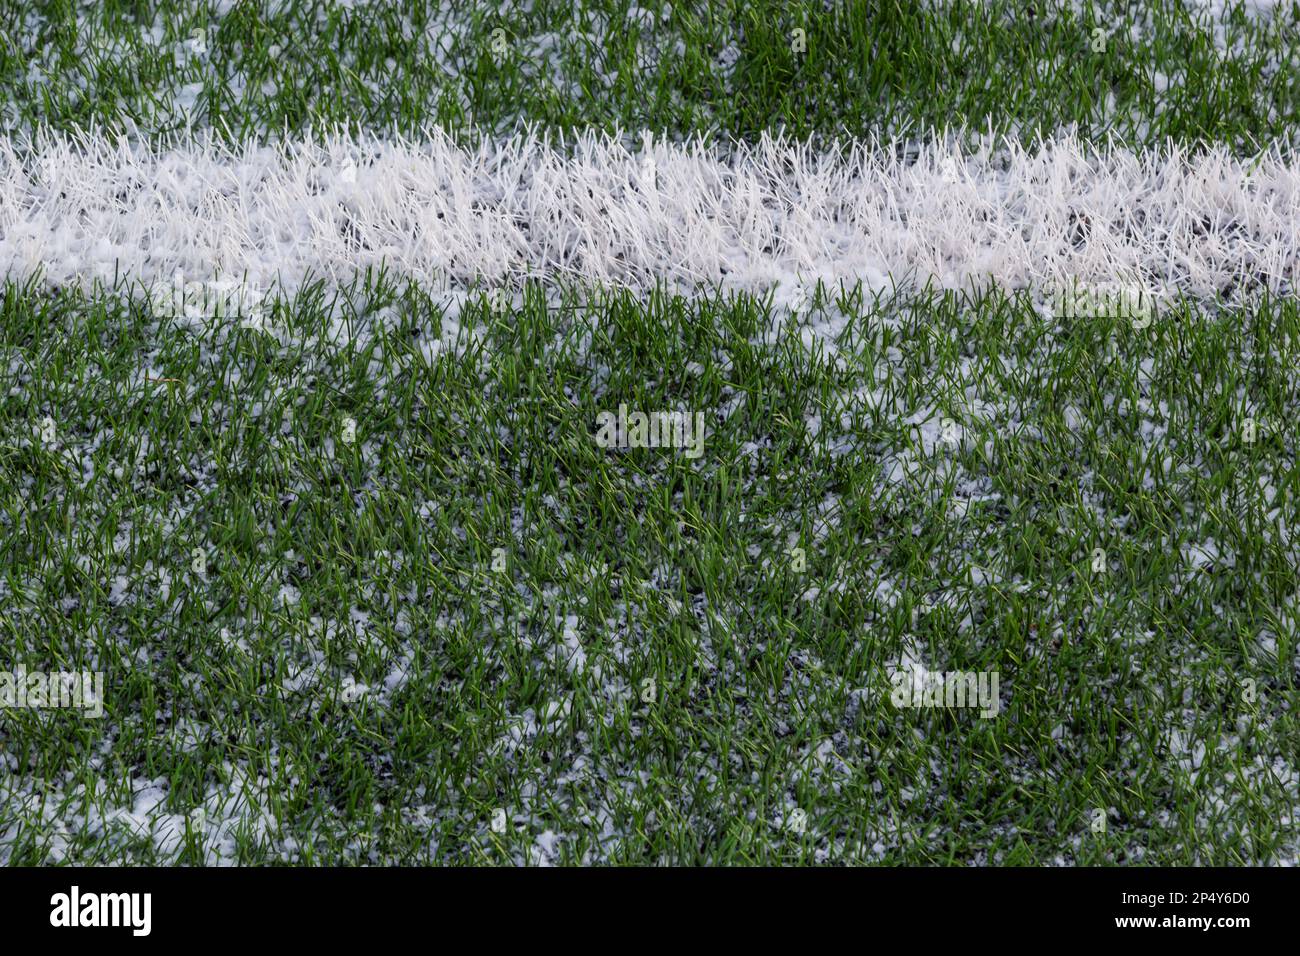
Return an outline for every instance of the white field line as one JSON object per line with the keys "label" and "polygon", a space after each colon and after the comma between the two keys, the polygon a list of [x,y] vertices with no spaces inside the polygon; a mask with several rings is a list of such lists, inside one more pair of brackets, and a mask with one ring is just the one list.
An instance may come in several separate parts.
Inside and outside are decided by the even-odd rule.
{"label": "white field line", "polygon": [[1174,148],[1141,154],[1061,138],[1029,151],[1011,142],[968,154],[936,142],[906,152],[893,143],[860,143],[829,151],[773,137],[728,148],[657,143],[630,151],[618,138],[588,133],[561,150],[532,135],[467,149],[434,130],[419,142],[338,135],[317,143],[227,148],[208,140],[155,149],[95,135],[43,137],[29,149],[0,141],[0,274],[18,278],[40,271],[49,283],[82,284],[124,276],[147,283],[245,277],[250,283],[296,285],[308,273],[341,279],[382,262],[415,280],[441,287],[561,277],[642,289],[663,282],[681,289],[704,283],[760,291],[787,280],[932,280],[946,288],[997,283],[1010,289],[1072,282],[1108,288],[1120,283],[1205,297],[1231,286],[1293,294],[1300,248],[1300,161],[1272,151],[1247,162],[1217,148],[1194,158]]}

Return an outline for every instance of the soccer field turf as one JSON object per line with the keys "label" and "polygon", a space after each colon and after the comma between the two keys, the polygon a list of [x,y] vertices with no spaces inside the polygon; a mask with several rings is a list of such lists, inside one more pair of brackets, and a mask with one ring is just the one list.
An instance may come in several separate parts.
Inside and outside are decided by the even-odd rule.
{"label": "soccer field turf", "polygon": [[0,6],[0,862],[15,864],[1294,864],[1300,847],[1300,718],[1297,713],[1300,342],[1299,4],[1289,2],[547,3],[112,2]]}

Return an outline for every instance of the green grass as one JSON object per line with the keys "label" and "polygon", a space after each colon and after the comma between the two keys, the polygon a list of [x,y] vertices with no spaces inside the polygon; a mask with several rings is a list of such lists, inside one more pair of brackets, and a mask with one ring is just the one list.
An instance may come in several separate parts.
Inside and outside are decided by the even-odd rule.
{"label": "green grass", "polygon": [[[1296,579],[1300,315],[1296,300],[1177,304],[1144,330],[1114,318],[1061,320],[1022,295],[824,289],[794,318],[751,296],[688,298],[530,285],[508,306],[476,292],[455,304],[382,274],[340,288],[317,283],[275,303],[270,331],[154,316],[144,296],[10,281],[0,288],[0,669],[104,671],[105,719],[59,710],[0,709],[0,858],[11,863],[383,862],[1222,864],[1296,862],[1299,747]],[[204,128],[232,141],[309,136],[338,125],[413,134],[438,126],[467,141],[532,125],[556,134],[595,128],[748,139],[774,129],[814,140],[952,130],[1030,137],[1073,127],[1086,141],[1293,146],[1300,95],[1296,4],[1261,22],[1237,10],[1215,31],[1170,0],[1071,7],[1018,3],[686,4],[570,3],[417,5],[236,2],[220,17],[198,3],[0,4],[0,124],[8,137],[106,126],[152,140]],[[1002,711],[899,709],[890,702],[889,667],[910,652],[934,669],[998,672]],[[620,407],[705,413],[704,455],[598,446],[596,417]]]}
{"label": "green grass", "polygon": [[[1253,21],[1237,8],[1224,26],[1221,43],[1178,2],[1096,4],[1089,7],[1001,2],[920,4],[890,0],[845,4],[742,2],[676,4],[646,3],[646,16],[631,16],[626,0],[569,4],[545,0],[499,13],[478,4],[345,6],[300,0],[272,5],[244,0],[217,17],[206,4],[111,1],[87,8],[62,0],[34,13],[19,3],[0,8],[0,119],[12,132],[105,125],[162,137],[195,125],[239,141],[343,125],[417,132],[433,124],[468,138],[534,125],[559,132],[594,127],[741,138],[774,128],[805,136],[890,134],[955,126],[1031,137],[1075,125],[1082,135],[1142,146],[1170,139],[1185,143],[1226,142],[1247,153],[1273,139],[1291,142],[1300,96],[1297,42],[1300,9],[1280,7],[1275,20]],[[207,53],[181,47],[194,30],[204,31]],[[1109,32],[1104,52],[1093,50],[1096,29]],[[796,29],[805,31],[806,50],[796,52]]]}
{"label": "green grass", "polygon": [[[1300,321],[1294,301],[1206,312],[1183,306],[1142,331],[1112,320],[1057,322],[1019,298],[823,290],[809,320],[838,319],[838,336],[774,315],[754,299],[692,300],[532,288],[506,311],[475,295],[452,317],[424,293],[376,276],[335,296],[317,286],[275,309],[281,339],[223,321],[210,329],[155,318],[135,300],[6,286],[0,306],[0,645],[27,669],[101,669],[108,677],[106,720],[15,709],[0,714],[0,835],[9,827],[11,862],[200,862],[211,849],[193,832],[168,856],[150,839],[94,822],[130,800],[130,781],[167,780],[166,812],[186,815],[215,790],[237,799],[261,779],[271,832],[237,831],[238,861],[506,862],[527,859],[540,833],[557,833],[556,862],[1244,863],[1294,859],[1297,751],[1294,528],[1300,525],[1295,430]],[[884,667],[914,642],[931,668],[1000,671],[1002,714],[894,708]],[[633,408],[704,410],[710,426],[698,461],[668,449],[603,450],[594,441],[596,414],[624,402]],[[968,430],[962,445],[923,450],[908,417],[949,416]],[[1234,564],[1189,570],[1185,547],[1214,539]],[[567,619],[587,660],[572,673],[560,652]],[[1195,779],[1172,734],[1207,745]],[[545,726],[508,744],[529,711]],[[905,454],[917,470],[896,483],[888,471]],[[1090,830],[1095,808],[1113,808],[1105,834]],[[1247,414],[1262,424],[1253,445],[1239,439]],[[430,362],[423,348],[442,334],[455,339]],[[36,436],[46,415],[58,425],[52,447]],[[488,825],[499,806],[513,818],[504,835]],[[1109,573],[1091,573],[1093,548],[1106,549]],[[357,443],[340,442],[342,418],[356,419]],[[389,694],[383,682],[401,664],[410,676]],[[189,570],[194,547],[208,556],[205,576]],[[805,833],[787,825],[796,807],[808,814]],[[806,549],[807,570],[794,571],[790,548]],[[350,680],[374,689],[350,700]]]}

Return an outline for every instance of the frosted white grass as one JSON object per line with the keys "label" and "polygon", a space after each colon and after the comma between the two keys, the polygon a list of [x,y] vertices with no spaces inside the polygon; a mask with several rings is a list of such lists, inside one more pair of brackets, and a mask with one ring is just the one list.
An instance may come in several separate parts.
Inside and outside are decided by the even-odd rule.
{"label": "frosted white grass", "polygon": [[1076,283],[1109,287],[1119,282],[1199,297],[1246,290],[1293,293],[1300,245],[1300,162],[1277,150],[1244,160],[1219,147],[1194,156],[1176,147],[1136,154],[1118,146],[1097,147],[1068,136],[1027,148],[1013,142],[991,143],[969,152],[948,143],[858,142],[826,150],[766,134],[753,144],[662,143],[589,133],[563,145],[530,134],[470,148],[435,130],[418,141],[337,134],[318,141],[229,147],[208,137],[159,148],[97,134],[42,136],[28,146],[0,142],[0,274],[61,285],[130,280],[146,283],[235,277],[263,286],[294,287],[309,275],[339,280],[380,265],[435,288],[516,283],[526,277],[579,280],[641,290],[660,284],[685,290],[703,286],[762,291],[789,281],[931,282],[951,288],[997,284],[1009,289]]}

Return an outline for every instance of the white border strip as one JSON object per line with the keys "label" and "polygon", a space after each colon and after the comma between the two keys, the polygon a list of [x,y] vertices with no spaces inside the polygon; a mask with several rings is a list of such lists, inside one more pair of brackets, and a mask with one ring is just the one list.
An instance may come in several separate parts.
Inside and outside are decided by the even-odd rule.
{"label": "white border strip", "polygon": [[1111,287],[1119,282],[1207,297],[1230,287],[1293,293],[1300,251],[1300,164],[1276,152],[1242,161],[1220,147],[1193,158],[1176,148],[1140,154],[1058,138],[1030,151],[1012,142],[970,154],[938,142],[905,151],[896,143],[860,143],[827,152],[773,136],[727,149],[653,142],[631,151],[616,137],[588,133],[562,149],[531,135],[469,150],[434,130],[423,141],[337,136],[315,143],[229,148],[207,139],[158,150],[94,134],[43,137],[28,150],[0,142],[0,273],[19,279],[41,271],[48,283],[81,284],[123,276],[148,283],[173,279],[242,276],[259,285],[295,285],[309,274],[341,279],[381,263],[424,283],[445,287],[563,277],[643,289],[661,282],[680,289],[702,284],[758,290],[792,279],[926,279],[951,288],[994,283],[1013,288],[1074,283]]}

